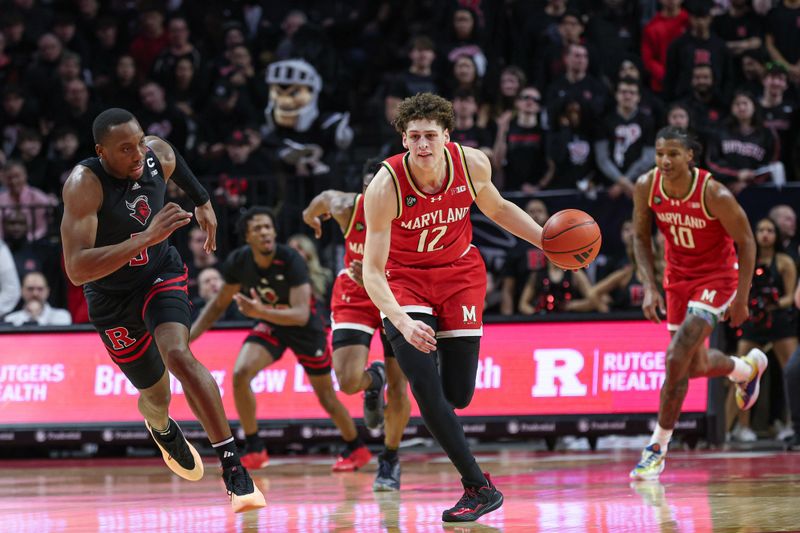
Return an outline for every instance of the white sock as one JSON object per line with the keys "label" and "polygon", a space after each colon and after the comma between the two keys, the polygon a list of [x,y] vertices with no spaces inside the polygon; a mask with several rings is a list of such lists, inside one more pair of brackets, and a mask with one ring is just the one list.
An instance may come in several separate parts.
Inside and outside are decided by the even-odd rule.
{"label": "white sock", "polygon": [[732,381],[738,383],[744,382],[750,380],[753,374],[753,367],[740,357],[731,357],[734,363],[734,369],[727,377]]}
{"label": "white sock", "polygon": [[652,436],[650,442],[648,446],[654,443],[658,443],[660,447],[662,454],[666,454],[670,440],[673,433],[673,429],[666,429],[662,428],[659,424],[657,424]]}

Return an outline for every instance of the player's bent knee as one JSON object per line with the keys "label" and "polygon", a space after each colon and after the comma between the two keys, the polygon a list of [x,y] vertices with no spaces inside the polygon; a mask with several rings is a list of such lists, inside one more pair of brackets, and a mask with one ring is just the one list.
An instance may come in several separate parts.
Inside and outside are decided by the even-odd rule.
{"label": "player's bent knee", "polygon": [[139,403],[151,408],[162,409],[166,409],[169,405],[171,401],[171,394],[169,386],[162,387],[158,386],[143,390],[140,390]]}
{"label": "player's bent knee", "polygon": [[174,374],[176,378],[181,379],[189,374],[194,366],[198,363],[187,347],[177,347],[166,350],[165,356],[169,370]]}

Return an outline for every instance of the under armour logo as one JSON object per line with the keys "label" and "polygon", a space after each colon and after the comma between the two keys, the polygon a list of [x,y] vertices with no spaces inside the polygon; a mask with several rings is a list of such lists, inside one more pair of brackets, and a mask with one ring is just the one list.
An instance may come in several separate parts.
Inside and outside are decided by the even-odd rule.
{"label": "under armour logo", "polygon": [[442,200],[442,195],[437,195],[439,196],[434,196],[430,198],[431,203]]}

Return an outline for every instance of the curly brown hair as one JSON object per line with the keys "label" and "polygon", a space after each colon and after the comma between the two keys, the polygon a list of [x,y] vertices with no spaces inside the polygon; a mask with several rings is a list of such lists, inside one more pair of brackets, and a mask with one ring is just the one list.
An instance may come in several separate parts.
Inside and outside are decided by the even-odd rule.
{"label": "curly brown hair", "polygon": [[396,118],[393,123],[396,130],[400,133],[404,133],[409,123],[414,120],[430,120],[439,124],[442,128],[452,132],[454,128],[454,114],[451,102],[437,95],[430,93],[419,93],[411,97],[405,98],[399,105]]}

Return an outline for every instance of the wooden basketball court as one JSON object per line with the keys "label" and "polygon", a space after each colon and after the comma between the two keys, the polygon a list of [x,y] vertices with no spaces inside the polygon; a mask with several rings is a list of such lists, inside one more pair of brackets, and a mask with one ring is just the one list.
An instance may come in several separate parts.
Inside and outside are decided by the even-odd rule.
{"label": "wooden basketball court", "polygon": [[268,500],[266,509],[237,516],[230,511],[216,464],[208,457],[206,477],[198,483],[184,481],[171,474],[158,459],[0,461],[0,530],[11,532],[235,532],[346,532],[523,531],[639,531],[795,531],[800,529],[800,454],[777,452],[671,452],[661,482],[630,483],[627,474],[638,454],[629,451],[552,453],[526,452],[500,448],[479,454],[479,463],[489,470],[505,497],[504,507],[472,524],[443,524],[440,519],[441,511],[455,503],[460,494],[457,474],[442,454],[403,452],[403,490],[398,493],[373,493],[374,460],[365,471],[349,474],[330,474],[331,457],[275,457],[268,468],[255,472],[254,478]]}

